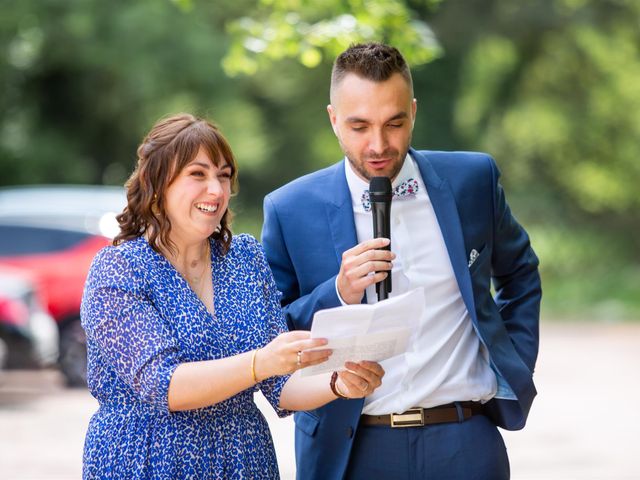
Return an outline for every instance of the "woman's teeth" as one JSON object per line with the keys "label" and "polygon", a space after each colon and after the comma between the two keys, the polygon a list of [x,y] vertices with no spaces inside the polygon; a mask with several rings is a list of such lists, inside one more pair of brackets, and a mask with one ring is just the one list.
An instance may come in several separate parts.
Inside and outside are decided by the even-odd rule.
{"label": "woman's teeth", "polygon": [[196,204],[195,207],[204,212],[210,213],[214,213],[216,212],[218,207],[217,205],[201,204]]}

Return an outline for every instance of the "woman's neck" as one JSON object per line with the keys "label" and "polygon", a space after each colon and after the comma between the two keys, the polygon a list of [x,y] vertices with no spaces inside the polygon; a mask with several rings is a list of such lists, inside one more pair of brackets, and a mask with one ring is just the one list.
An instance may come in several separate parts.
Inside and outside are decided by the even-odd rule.
{"label": "woman's neck", "polygon": [[196,243],[183,243],[173,240],[175,246],[173,250],[174,253],[165,254],[167,258],[174,267],[183,277],[191,288],[204,304],[207,309],[212,314],[214,310],[213,301],[210,242],[208,238]]}
{"label": "woman's neck", "polygon": [[181,272],[190,272],[197,271],[202,268],[203,263],[210,263],[210,254],[209,239],[195,243],[188,243],[190,244],[174,242],[174,252],[169,254],[169,258],[172,263],[178,267]]}
{"label": "woman's neck", "polygon": [[162,253],[174,266],[180,273],[188,279],[199,276],[198,274],[202,269],[203,264],[210,264],[210,242],[209,237],[203,240],[191,241],[187,241],[177,236],[170,236],[169,239],[171,243],[170,246],[161,244],[159,246]]}

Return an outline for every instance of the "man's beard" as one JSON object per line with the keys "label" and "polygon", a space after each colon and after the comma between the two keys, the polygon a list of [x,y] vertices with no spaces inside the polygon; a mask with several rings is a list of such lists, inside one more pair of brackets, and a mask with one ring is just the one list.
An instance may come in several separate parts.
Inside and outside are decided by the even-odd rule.
{"label": "man's beard", "polygon": [[[354,170],[363,178],[370,181],[373,175],[365,168],[366,161],[359,162],[354,159],[350,152],[343,148],[344,153]],[[393,166],[393,169],[388,176],[391,181],[396,177],[402,168],[408,151],[408,148],[403,155],[394,155],[396,162],[392,162]],[[389,157],[384,155],[379,156],[383,158]],[[376,158],[374,157],[365,157],[368,158]]]}
{"label": "man's beard", "polygon": [[[346,147],[341,140],[339,135],[337,135],[338,142],[343,152],[353,168],[360,176],[370,182],[372,176],[378,176],[367,171],[365,167],[366,162],[364,161],[360,163],[354,159],[356,158]],[[409,138],[409,142],[404,149],[404,153],[394,157],[398,160],[396,164],[393,165],[393,169],[388,177],[392,182],[399,173],[402,168],[410,146],[411,136]],[[372,158],[370,159],[390,157],[384,154],[388,151],[386,151],[382,155],[370,156],[364,158]]]}

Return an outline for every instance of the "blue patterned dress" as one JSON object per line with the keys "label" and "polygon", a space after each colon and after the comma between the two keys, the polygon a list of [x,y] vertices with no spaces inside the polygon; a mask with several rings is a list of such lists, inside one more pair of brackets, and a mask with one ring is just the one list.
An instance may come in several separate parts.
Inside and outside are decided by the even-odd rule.
{"label": "blue patterned dress", "polygon": [[259,388],[280,416],[290,413],[278,408],[280,394],[287,377],[272,377],[214,406],[183,412],[170,412],[168,408],[168,387],[175,368],[184,362],[218,359],[238,354],[263,346],[286,329],[279,302],[279,294],[259,243],[249,235],[233,236],[231,248],[223,257],[211,243],[215,315],[211,315],[183,278],[167,260],[152,249],[144,238],[128,241],[116,247],[107,247],[98,253],[92,264],[85,288],[81,312],[82,322],[88,341],[88,382],[91,393],[99,402],[99,408],[90,421],[85,442],[83,477],[89,479],[205,479],[278,478],[278,468],[268,425],[253,401],[253,394]]}

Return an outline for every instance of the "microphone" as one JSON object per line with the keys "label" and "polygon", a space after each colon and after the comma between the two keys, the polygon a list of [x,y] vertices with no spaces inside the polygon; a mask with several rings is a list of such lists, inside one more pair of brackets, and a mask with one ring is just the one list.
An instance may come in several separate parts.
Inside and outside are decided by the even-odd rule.
{"label": "microphone", "polygon": [[[369,192],[373,222],[373,237],[376,238],[382,237],[390,239],[390,215],[392,196],[391,180],[387,177],[372,177],[370,181]],[[376,286],[378,301],[388,298],[388,294],[392,291],[391,274],[390,270],[387,277],[382,281],[377,283]],[[390,250],[390,244],[383,249]]]}

